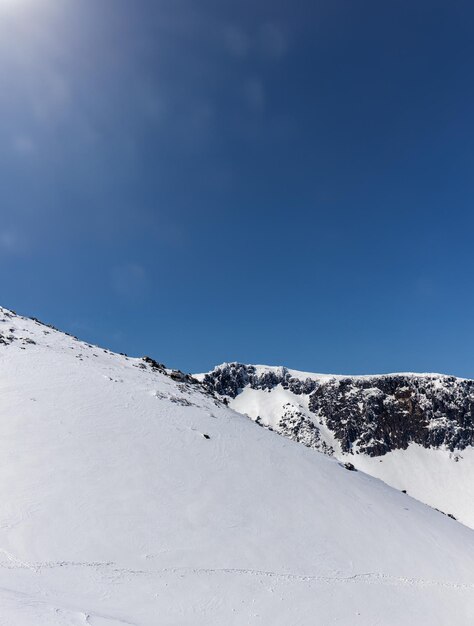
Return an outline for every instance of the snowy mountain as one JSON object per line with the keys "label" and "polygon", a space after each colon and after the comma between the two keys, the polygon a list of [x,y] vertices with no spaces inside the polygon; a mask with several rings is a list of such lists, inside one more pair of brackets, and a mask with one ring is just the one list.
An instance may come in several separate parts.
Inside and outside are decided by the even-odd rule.
{"label": "snowy mountain", "polygon": [[394,374],[375,376],[333,376],[299,372],[282,367],[255,366],[232,363],[221,365],[208,374],[197,376],[209,390],[215,391],[234,409],[293,440],[347,462],[428,504],[454,516],[474,529],[474,381],[435,374]]}
{"label": "snowy mountain", "polygon": [[[363,472],[348,471],[341,462],[262,428],[237,413],[191,377],[168,370],[152,359],[127,358],[78,340],[37,322],[0,308],[0,625],[5,626],[184,626],[357,624],[471,625],[474,621],[474,531]],[[287,391],[279,384],[277,391],[255,390],[270,398]],[[306,412],[306,394],[295,394]]]}

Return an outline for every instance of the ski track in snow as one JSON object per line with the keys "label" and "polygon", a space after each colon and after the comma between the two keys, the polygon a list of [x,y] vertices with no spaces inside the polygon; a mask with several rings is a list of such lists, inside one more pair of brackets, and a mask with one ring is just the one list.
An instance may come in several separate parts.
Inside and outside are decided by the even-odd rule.
{"label": "ski track in snow", "polygon": [[53,562],[25,563],[16,559],[11,563],[0,563],[0,569],[7,569],[11,570],[28,569],[38,574],[42,569],[77,568],[109,569],[114,573],[142,576],[179,575],[222,575],[248,576],[277,579],[283,581],[335,583],[343,583],[364,582],[370,584],[406,585],[424,587],[438,587],[463,590],[474,589],[474,581],[472,584],[426,579],[418,579],[406,577],[398,577],[378,572],[370,572],[332,576],[311,575],[238,568],[208,568],[186,567],[143,570],[118,567],[115,563],[61,561]]}

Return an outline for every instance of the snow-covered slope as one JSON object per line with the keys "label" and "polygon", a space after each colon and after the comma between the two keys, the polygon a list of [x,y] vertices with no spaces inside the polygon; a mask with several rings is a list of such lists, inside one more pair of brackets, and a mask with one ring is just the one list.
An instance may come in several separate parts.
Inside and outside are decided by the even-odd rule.
{"label": "snow-covered slope", "polygon": [[397,489],[405,490],[414,497],[455,517],[474,529],[474,381],[435,374],[395,374],[376,376],[338,376],[304,373],[280,367],[252,366],[233,363],[221,365],[208,374],[196,376],[226,400],[233,409],[282,434],[311,448],[334,455],[341,461],[353,463],[355,467],[381,479]]}
{"label": "snow-covered slope", "polygon": [[272,433],[226,407],[191,380],[167,372],[152,362],[112,354],[2,309],[0,317],[0,619],[1,626],[176,626],[360,624],[472,625],[474,618],[474,535],[473,531],[362,472],[347,471],[337,461]]}

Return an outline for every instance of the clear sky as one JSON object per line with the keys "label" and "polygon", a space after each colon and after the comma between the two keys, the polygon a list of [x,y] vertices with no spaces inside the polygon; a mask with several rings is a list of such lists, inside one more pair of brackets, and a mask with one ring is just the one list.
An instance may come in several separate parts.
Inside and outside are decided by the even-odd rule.
{"label": "clear sky", "polygon": [[0,0],[0,304],[39,318],[92,342],[134,355],[146,354],[185,371],[203,371],[223,361],[283,364],[296,369],[340,373],[372,373],[392,371],[439,371],[474,378],[474,3],[454,0],[311,0]]}

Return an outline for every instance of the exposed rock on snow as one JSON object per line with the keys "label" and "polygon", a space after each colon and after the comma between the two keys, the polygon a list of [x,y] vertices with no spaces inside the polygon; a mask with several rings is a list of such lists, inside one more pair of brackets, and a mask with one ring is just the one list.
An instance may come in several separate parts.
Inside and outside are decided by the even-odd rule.
{"label": "exposed rock on snow", "polygon": [[406,449],[410,443],[436,448],[443,446],[452,451],[461,450],[474,444],[474,381],[439,375],[386,375],[363,378],[354,377],[332,380],[320,385],[310,396],[309,409],[325,422],[340,443],[343,451],[348,452],[355,446],[360,452],[373,456],[379,456],[396,449]]}
{"label": "exposed rock on snow", "polygon": [[[272,390],[278,386],[296,395],[308,395],[310,411],[331,430],[344,452],[348,452],[355,448],[360,452],[373,456],[379,456],[396,449],[406,449],[411,442],[427,447],[437,447],[444,446],[451,451],[463,449],[474,444],[474,381],[435,374],[394,374],[375,376],[332,377],[326,376],[298,377],[286,368],[269,368],[233,363],[219,366],[201,378],[205,386],[221,395],[234,399],[243,389]],[[294,440],[301,440],[296,419],[291,419],[292,427],[288,428],[288,415],[284,414],[277,426]],[[302,425],[308,420],[300,413]],[[313,437],[316,448],[318,437],[316,433]],[[305,431],[303,438],[308,438]]]}

